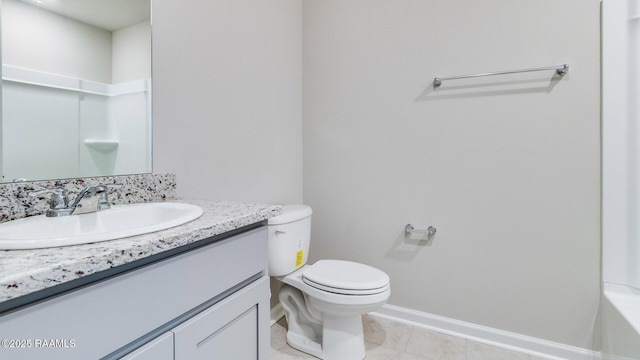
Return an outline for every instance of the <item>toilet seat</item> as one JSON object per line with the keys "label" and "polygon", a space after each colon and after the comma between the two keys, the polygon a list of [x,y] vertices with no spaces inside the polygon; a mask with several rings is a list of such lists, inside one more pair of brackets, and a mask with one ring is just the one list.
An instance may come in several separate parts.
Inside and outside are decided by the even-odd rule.
{"label": "toilet seat", "polygon": [[367,265],[353,262],[337,260],[321,260],[310,266],[305,268],[302,274],[302,279],[305,284],[317,289],[337,294],[348,295],[372,295],[382,293],[389,290],[389,278],[387,274],[380,270]]}

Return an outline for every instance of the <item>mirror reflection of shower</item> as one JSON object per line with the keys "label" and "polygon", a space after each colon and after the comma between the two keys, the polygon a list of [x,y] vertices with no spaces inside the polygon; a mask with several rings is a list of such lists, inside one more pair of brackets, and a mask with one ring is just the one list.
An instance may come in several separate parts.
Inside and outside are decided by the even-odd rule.
{"label": "mirror reflection of shower", "polygon": [[[151,43],[150,0],[70,0],[66,2],[2,0],[2,160],[1,164],[2,181],[48,179],[151,172]],[[104,16],[113,11],[114,16]]]}

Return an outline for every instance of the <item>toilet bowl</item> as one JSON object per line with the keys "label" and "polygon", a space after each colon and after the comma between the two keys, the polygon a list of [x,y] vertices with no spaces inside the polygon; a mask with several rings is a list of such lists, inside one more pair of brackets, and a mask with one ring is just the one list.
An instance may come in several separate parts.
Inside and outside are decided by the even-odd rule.
{"label": "toilet bowl", "polygon": [[297,349],[324,360],[356,360],[365,358],[364,342],[361,315],[376,309],[386,302],[390,294],[390,284],[388,275],[379,269],[363,264],[339,260],[320,260],[311,265],[306,265],[310,240],[310,224],[311,208],[303,205],[283,206],[283,214],[268,221],[269,231],[269,269],[270,275],[282,282],[279,298],[288,324],[287,343]]}

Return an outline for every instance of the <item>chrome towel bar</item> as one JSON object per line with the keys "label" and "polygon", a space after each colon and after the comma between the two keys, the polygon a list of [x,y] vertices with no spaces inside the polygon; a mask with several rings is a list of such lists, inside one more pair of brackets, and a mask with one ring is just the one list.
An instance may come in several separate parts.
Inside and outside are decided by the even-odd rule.
{"label": "chrome towel bar", "polygon": [[460,76],[444,77],[438,77],[434,78],[433,85],[434,88],[441,86],[443,81],[447,80],[451,80],[471,78],[511,74],[520,73],[541,71],[550,70],[555,70],[555,73],[560,76],[564,76],[569,70],[569,64],[563,64],[563,65],[535,68],[516,70],[506,71],[500,72],[484,73],[465,75]]}

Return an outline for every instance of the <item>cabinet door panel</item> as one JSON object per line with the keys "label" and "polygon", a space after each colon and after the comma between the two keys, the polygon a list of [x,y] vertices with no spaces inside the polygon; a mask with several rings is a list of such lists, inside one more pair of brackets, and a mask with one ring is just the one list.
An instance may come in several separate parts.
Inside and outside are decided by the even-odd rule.
{"label": "cabinet door panel", "polygon": [[173,341],[173,332],[167,332],[133,352],[122,358],[121,360],[174,360],[173,351],[174,346]]}
{"label": "cabinet door panel", "polygon": [[268,347],[269,339],[268,331],[269,319],[269,278],[265,277],[240,290],[224,300],[216,304],[177,327],[173,331],[175,335],[175,360],[220,359],[247,360],[266,359],[265,351]]}
{"label": "cabinet door panel", "polygon": [[258,347],[257,326],[257,306],[254,306],[228,324],[223,327],[196,345],[197,349],[197,355],[196,359],[223,359],[246,360],[254,360],[258,358]]}

